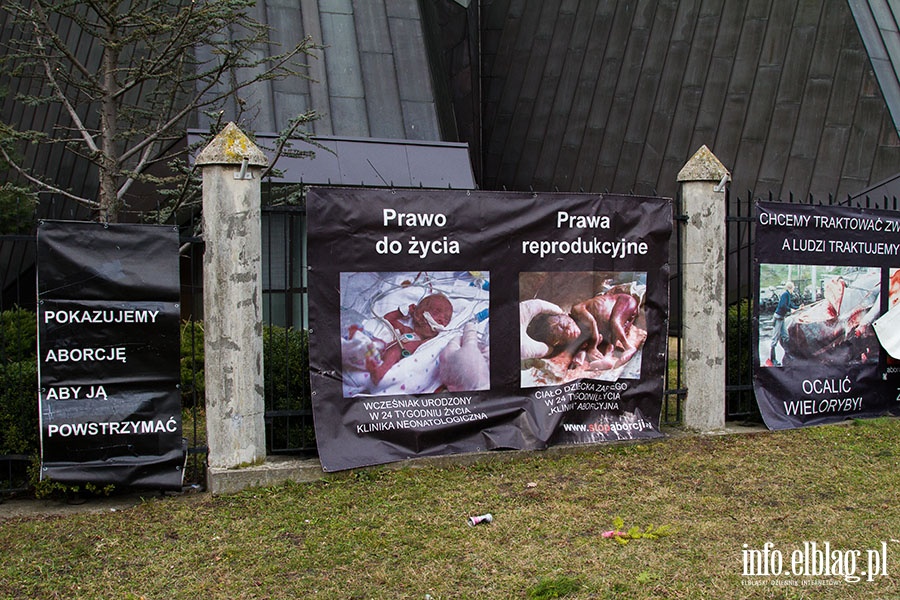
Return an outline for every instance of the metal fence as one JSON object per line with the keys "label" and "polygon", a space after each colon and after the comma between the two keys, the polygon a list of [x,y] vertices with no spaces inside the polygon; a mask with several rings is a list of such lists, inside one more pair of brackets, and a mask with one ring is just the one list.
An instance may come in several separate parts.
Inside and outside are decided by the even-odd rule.
{"label": "metal fence", "polygon": [[[30,332],[10,322],[15,318],[14,309],[19,308],[33,313],[36,302],[34,260],[36,243],[33,234],[0,234],[0,311],[3,317],[0,335],[0,437],[0,493],[8,493],[28,489],[28,470],[33,457],[27,453],[36,447],[38,437],[37,422],[36,363],[28,348],[34,346],[34,327]],[[23,313],[23,318],[28,319],[30,313]],[[34,413],[28,412],[29,406]]]}
{"label": "metal fence", "polygon": [[309,384],[306,234],[306,209],[301,206],[264,207],[262,215],[263,291],[265,410],[267,449],[268,454],[288,453],[292,454],[313,455],[316,451]]}
{"label": "metal fence", "polygon": [[668,355],[664,394],[660,420],[661,425],[671,426],[681,424],[683,417],[683,405],[688,390],[682,386],[682,335],[683,327],[682,274],[682,224],[688,220],[683,211],[680,193],[675,199],[673,221],[673,241],[670,254],[670,307],[668,341]]}
{"label": "metal fence", "polygon": [[[314,456],[316,449],[309,388],[306,226],[306,211],[304,206],[279,206],[263,208],[263,286],[265,413],[267,453]],[[199,234],[199,214],[182,221],[180,256],[182,337],[181,348],[183,434],[187,441],[188,455],[185,484],[203,485],[206,473],[206,441],[203,360],[203,296],[202,273],[203,241]],[[1,312],[15,307],[35,311],[36,294],[34,258],[36,242],[34,234],[0,235],[0,264],[3,268]],[[670,322],[669,361],[661,422],[664,426],[681,422],[684,396],[688,392],[681,386],[680,303],[680,232],[677,226],[673,242],[674,253],[670,278],[673,312]],[[27,468],[35,458],[27,454],[0,455],[0,492],[25,490],[28,486]],[[33,398],[29,402],[34,410],[34,423],[38,423],[36,390],[32,389]],[[683,219],[676,202],[676,220]]]}
{"label": "metal fence", "polygon": [[742,197],[735,195],[730,190],[726,192],[726,247],[728,251],[726,266],[727,296],[726,327],[726,381],[725,418],[730,421],[740,420],[752,422],[761,421],[752,388],[752,337],[751,332],[752,312],[755,305],[752,294],[754,212],[753,207],[754,200],[752,194]]}
{"label": "metal fence", "polygon": [[[304,207],[266,207],[263,211],[263,285],[265,412],[267,452],[312,455],[316,452],[308,378],[308,326],[306,241],[306,213]],[[180,257],[182,334],[181,352],[183,415],[183,434],[187,441],[188,455],[185,483],[200,485],[205,481],[206,453],[203,370],[202,238],[193,233],[198,229],[195,218],[182,225]],[[16,307],[34,312],[36,298],[34,260],[36,241],[33,234],[0,236],[0,260],[4,266],[3,295],[0,299],[0,312]],[[0,493],[23,491],[28,488],[28,467],[36,458],[26,454],[0,455]],[[664,402],[663,424],[673,424],[681,419],[682,399],[686,391],[681,389],[677,355],[670,358],[669,385]],[[37,408],[36,390],[32,390],[34,415],[35,425]],[[679,269],[674,270],[673,286],[676,291]],[[673,348],[680,349],[677,340]]]}
{"label": "metal fence", "polygon": [[[263,287],[265,410],[267,453],[316,454],[309,385],[306,225],[306,212],[303,206],[264,207],[263,212]],[[727,259],[726,420],[760,421],[752,386],[753,312],[760,299],[755,297],[753,251],[756,196],[749,192],[742,196],[727,192],[726,199]],[[202,238],[197,234],[199,217],[192,217],[181,224],[182,351],[181,356],[184,435],[189,445],[186,483],[202,485],[205,480],[206,452],[203,373]],[[670,286],[669,353],[661,425],[680,424],[687,390],[682,387],[681,362],[681,223],[684,219],[679,198],[675,201]],[[34,312],[36,303],[35,260],[36,241],[33,233],[0,234],[0,312],[17,308]],[[17,452],[0,455],[0,493],[27,489],[29,467],[35,458],[27,453]],[[810,197],[802,200],[807,203],[839,204],[899,211],[898,198],[863,198],[838,202],[831,197],[820,202]],[[17,342],[2,338],[9,334],[0,330],[0,367],[8,363],[7,349]],[[32,387],[26,403],[34,408],[33,422],[37,423],[37,393]],[[12,427],[11,423],[0,422],[0,427]],[[784,202],[798,202],[791,195]]]}
{"label": "metal fence", "polygon": [[203,379],[203,339],[202,335],[203,297],[202,270],[204,242],[198,233],[200,229],[200,214],[195,213],[181,225],[179,260],[181,284],[181,353],[180,357],[182,396],[182,414],[183,436],[187,441],[187,462],[185,472],[185,484],[201,486],[205,484],[207,456],[205,417],[205,403]]}

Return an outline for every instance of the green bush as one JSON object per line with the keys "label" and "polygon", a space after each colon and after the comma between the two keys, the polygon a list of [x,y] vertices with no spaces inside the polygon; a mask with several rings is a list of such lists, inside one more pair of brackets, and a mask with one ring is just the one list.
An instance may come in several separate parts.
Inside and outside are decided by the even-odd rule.
{"label": "green bush", "polygon": [[36,315],[33,311],[17,308],[0,312],[0,362],[7,363],[16,362],[24,360],[34,360],[36,353]]}
{"label": "green bush", "polygon": [[264,349],[264,373],[266,408],[270,410],[310,410],[308,335],[308,331],[276,326],[266,326],[263,333]]}
{"label": "green bush", "polygon": [[[310,410],[308,340],[307,331],[277,326],[265,326],[263,330],[264,354],[264,390],[267,410]],[[181,380],[183,405],[190,408],[193,404],[195,391],[197,401],[202,406],[205,398],[204,335],[203,322],[185,322],[181,331]]]}
{"label": "green bush", "polygon": [[36,454],[39,449],[39,427],[36,362],[32,359],[3,364],[0,364],[0,455],[13,454]]}
{"label": "green bush", "polygon": [[34,312],[17,308],[0,312],[0,454],[37,454],[39,447],[39,429],[36,360],[36,317]]}
{"label": "green bush", "polygon": [[738,303],[734,303],[728,306],[727,313],[727,383],[732,384],[743,384],[750,383],[752,348],[752,303],[747,299],[743,299]]}
{"label": "green bush", "polygon": [[755,351],[752,334],[753,316],[753,305],[750,300],[745,299],[728,306],[727,315],[727,360],[726,383],[730,386],[742,386],[729,391],[726,398],[727,414],[733,417],[740,416],[749,421],[756,421],[760,420],[757,403],[751,387],[752,381],[752,358]]}
{"label": "green bush", "polygon": [[[275,411],[298,411],[311,417],[311,403],[309,380],[308,331],[267,325],[263,330],[264,364],[264,396],[266,412]],[[181,339],[181,373],[183,406],[188,409],[192,407],[195,400],[200,408],[205,406],[203,337],[204,331],[202,322],[183,324]],[[315,447],[315,432],[310,418],[297,418],[293,414],[267,417],[267,443],[269,452],[300,448],[308,449]]]}
{"label": "green bush", "polygon": [[195,401],[200,406],[204,406],[205,396],[204,349],[204,331],[202,322],[194,321],[187,321],[182,324],[180,338],[180,363],[182,406],[189,408],[195,405]]}
{"label": "green bush", "polygon": [[36,197],[25,190],[10,183],[5,183],[0,188],[0,234],[18,234],[27,233],[33,230],[36,224],[35,212],[36,204]]}

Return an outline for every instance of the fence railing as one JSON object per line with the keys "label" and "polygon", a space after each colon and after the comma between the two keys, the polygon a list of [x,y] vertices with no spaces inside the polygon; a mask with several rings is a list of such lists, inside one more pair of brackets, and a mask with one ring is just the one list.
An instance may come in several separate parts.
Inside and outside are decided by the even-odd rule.
{"label": "fence railing", "polygon": [[[308,325],[306,241],[306,212],[303,206],[266,207],[263,212],[263,308],[265,327],[265,416],[268,453],[314,455],[316,448],[309,389],[307,329]],[[183,434],[187,441],[188,455],[185,483],[202,485],[206,475],[206,441],[203,374],[203,306],[202,271],[203,239],[195,234],[196,221],[192,219],[182,227],[180,258],[182,335],[181,348],[183,414]],[[15,307],[34,311],[36,302],[34,263],[36,241],[33,235],[0,236],[0,260],[5,268],[0,311]],[[679,317],[672,320],[669,366],[661,423],[671,425],[680,423],[686,390],[681,387]],[[27,466],[35,458],[25,454],[0,455],[0,492],[24,491],[28,486]],[[680,294],[679,273],[680,241],[677,241],[671,277],[675,305],[680,306],[676,296]],[[35,391],[34,423],[37,428],[37,400]]]}
{"label": "fence railing", "polygon": [[316,449],[309,384],[307,271],[306,250],[306,209],[301,206],[264,207],[262,215],[263,317],[266,330],[264,334],[264,358],[266,446],[267,454],[292,454],[313,455]]}
{"label": "fence railing", "polygon": [[683,319],[682,276],[682,228],[678,225],[687,220],[683,213],[680,193],[675,199],[673,221],[673,246],[670,258],[670,307],[668,341],[668,357],[663,402],[660,419],[660,425],[670,426],[680,424],[683,419],[683,407],[687,392],[682,382],[682,323]]}
{"label": "fence railing", "polygon": [[196,234],[199,217],[195,216],[182,229],[180,240],[181,312],[182,321],[181,342],[182,400],[182,416],[183,436],[187,441],[187,462],[185,472],[185,485],[203,485],[206,477],[206,457],[207,453],[203,385],[202,359],[203,349],[202,326],[203,307],[202,262],[204,245],[202,237]]}
{"label": "fence railing", "polygon": [[755,302],[752,296],[753,252],[753,233],[754,229],[753,198],[750,194],[743,198],[726,190],[726,244],[728,255],[726,265],[726,278],[728,286],[727,299],[728,307],[726,315],[726,378],[725,418],[729,421],[741,420],[761,421],[752,388],[752,337],[751,323]]}
{"label": "fence railing", "polygon": [[[266,332],[266,399],[267,453],[315,454],[315,439],[308,383],[306,223],[305,207],[299,206],[265,208],[263,215],[264,313]],[[744,195],[728,193],[726,218],[728,258],[725,268],[728,287],[726,419],[754,421],[760,419],[752,387],[752,315],[760,299],[753,297],[755,196],[749,192]],[[0,235],[0,262],[4,268],[0,312],[15,307],[35,310],[34,235]],[[192,225],[182,237],[182,315],[187,336],[182,356],[202,354],[202,238],[191,234]],[[676,225],[671,275],[671,300],[669,361],[661,424],[670,425],[681,423],[686,393],[681,381],[680,307],[681,233]],[[202,483],[205,476],[205,419],[203,405],[202,362],[188,361],[190,385],[184,385],[184,432],[189,448],[188,483]],[[0,457],[0,491],[21,488],[30,456],[16,453]],[[829,197],[820,202],[814,198],[803,198],[803,203],[836,204],[900,211],[898,198],[864,198],[840,200]],[[675,221],[682,219],[680,205],[676,200]],[[790,195],[784,202],[800,202]],[[5,359],[0,345],[0,361]]]}
{"label": "fence railing", "polygon": [[[20,397],[22,379],[35,371],[35,357],[31,355],[34,344],[34,331],[28,332],[10,321],[20,321],[12,309],[21,308],[33,312],[36,304],[34,261],[36,243],[34,235],[9,234],[0,236],[0,311],[4,316],[0,326],[0,429],[0,479],[0,493],[4,494],[26,490],[29,484],[28,468],[33,457],[26,453],[34,449],[38,439],[37,422],[37,390],[33,390],[33,400]],[[36,388],[36,374],[33,380],[31,388]],[[33,413],[27,413],[27,406],[32,406]],[[32,430],[23,432],[23,427]]]}

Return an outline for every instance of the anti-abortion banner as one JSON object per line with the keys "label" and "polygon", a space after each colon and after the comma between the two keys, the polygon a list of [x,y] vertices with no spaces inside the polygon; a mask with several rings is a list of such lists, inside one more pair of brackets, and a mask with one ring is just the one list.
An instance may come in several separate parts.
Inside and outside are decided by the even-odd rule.
{"label": "anti-abortion banner", "polygon": [[668,253],[672,219],[671,200],[660,198],[578,194],[373,190],[321,188],[308,192],[308,234],[311,378],[317,442],[323,469],[332,471],[423,456],[502,449],[540,449],[548,446],[658,437],[666,360],[668,293]]}
{"label": "anti-abortion banner", "polygon": [[821,206],[757,202],[756,254],[759,300],[754,314],[757,351],[754,355],[754,388],[762,416],[769,429],[781,429],[832,422],[845,419],[900,413],[900,371],[879,342],[874,324],[891,307],[900,303],[900,219],[899,213],[837,206]]}
{"label": "anti-abortion banner", "polygon": [[65,483],[111,484],[162,489],[181,489],[184,459],[180,410],[178,230],[170,226],[43,221],[38,228],[38,365],[40,396],[42,477]]}

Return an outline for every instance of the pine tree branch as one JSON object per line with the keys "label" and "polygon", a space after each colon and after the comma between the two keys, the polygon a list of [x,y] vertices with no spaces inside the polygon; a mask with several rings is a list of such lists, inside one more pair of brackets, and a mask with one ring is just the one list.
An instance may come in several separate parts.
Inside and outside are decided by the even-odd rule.
{"label": "pine tree branch", "polygon": [[[94,73],[90,70],[81,62],[53,29],[49,25],[49,19],[45,11],[44,3],[40,0],[34,0],[33,5],[38,17],[30,16],[26,16],[27,21],[34,26],[36,39],[42,37],[42,32],[51,42],[53,47],[61,53],[69,63],[89,81],[95,86],[99,86],[99,82],[96,78]],[[47,62],[46,56],[42,56],[42,62]]]}
{"label": "pine tree branch", "polygon": [[99,208],[99,202],[86,199],[75,195],[67,191],[52,185],[30,174],[15,161],[12,158],[0,144],[0,153],[7,165],[31,183],[47,191],[61,195],[91,208]]}

